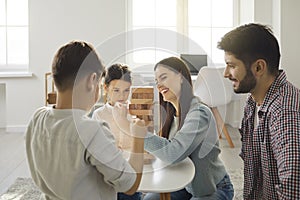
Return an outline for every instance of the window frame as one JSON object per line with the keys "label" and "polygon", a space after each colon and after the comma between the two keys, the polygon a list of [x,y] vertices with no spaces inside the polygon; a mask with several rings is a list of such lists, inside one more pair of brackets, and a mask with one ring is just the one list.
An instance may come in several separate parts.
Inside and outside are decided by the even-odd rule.
{"label": "window frame", "polygon": [[[184,37],[189,37],[188,14],[188,0],[176,0],[177,5],[177,9],[176,14],[177,12],[176,27],[177,33],[180,34],[184,35]],[[133,4],[132,0],[128,0],[126,6],[126,12],[127,10],[126,17],[126,24],[127,32],[135,31],[134,30],[133,23]],[[239,23],[239,14],[240,0],[233,0],[233,26],[232,28],[238,25]],[[180,40],[182,39],[178,39],[177,42],[177,46],[180,47],[180,51],[177,52],[179,53],[189,53],[190,49],[190,48],[189,44],[185,41]],[[134,61],[132,54],[127,54],[126,57],[126,62],[131,66],[134,68],[138,66],[147,65],[151,64],[149,63],[139,63]],[[128,34],[131,36],[127,37],[126,46],[126,50],[130,49],[130,50],[126,52],[132,52],[132,40],[133,42],[132,34]],[[213,61],[209,59],[208,60],[208,65],[219,65],[224,63],[213,63]],[[210,52],[205,52],[209,55],[213,54],[212,53],[212,51]],[[212,50],[213,47],[212,43],[212,41],[210,45]],[[210,29],[211,30],[216,27],[211,26]],[[212,32],[211,34],[210,32],[211,37],[213,36]],[[216,47],[217,45],[218,44],[213,45]],[[178,17],[178,16],[182,16],[183,17]],[[190,52],[193,53],[197,53],[195,52]],[[182,52],[182,50],[184,51],[186,52]],[[152,27],[155,28],[156,26]]]}
{"label": "window frame", "polygon": [[[4,38],[5,44],[4,43],[5,51],[3,54],[5,54],[5,59],[4,63],[0,64],[0,72],[3,73],[8,74],[16,72],[17,73],[24,72],[28,72],[29,68],[29,0],[26,0],[27,12],[27,22],[24,24],[18,23],[20,24],[8,24],[8,4],[7,6],[9,0],[0,0],[4,2],[4,7],[5,11],[4,18],[5,16],[4,23],[6,24],[0,24],[0,28],[4,28],[4,32],[5,32]],[[13,63],[9,63],[9,58],[10,52],[8,48],[9,48],[9,43],[8,39],[10,36],[9,32],[8,34],[10,28],[23,28],[27,29],[25,30],[27,35],[25,37],[27,38],[24,44],[26,44],[27,48],[27,50],[22,56],[26,57],[26,63],[19,63],[21,64]]]}

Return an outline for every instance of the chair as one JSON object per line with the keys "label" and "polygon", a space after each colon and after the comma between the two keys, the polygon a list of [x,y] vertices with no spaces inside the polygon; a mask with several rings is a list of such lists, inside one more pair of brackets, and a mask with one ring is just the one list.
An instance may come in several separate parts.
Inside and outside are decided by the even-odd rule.
{"label": "chair", "polygon": [[[53,81],[51,72],[47,72],[49,73],[45,73],[45,106],[47,106],[49,104],[55,104],[56,102],[56,93],[54,83]],[[51,89],[50,93],[48,90],[50,90]],[[47,83],[50,82],[49,84]]]}
{"label": "chair", "polygon": [[217,67],[211,66],[213,67],[203,66],[200,70],[194,83],[194,94],[200,98],[203,103],[207,104],[211,109],[214,116],[216,120],[218,133],[219,133],[219,138],[222,138],[222,131],[225,136],[231,148],[235,148],[233,143],[219,111],[217,107],[228,104],[231,100],[233,92],[232,86],[229,80],[225,79],[223,76],[224,67]]}

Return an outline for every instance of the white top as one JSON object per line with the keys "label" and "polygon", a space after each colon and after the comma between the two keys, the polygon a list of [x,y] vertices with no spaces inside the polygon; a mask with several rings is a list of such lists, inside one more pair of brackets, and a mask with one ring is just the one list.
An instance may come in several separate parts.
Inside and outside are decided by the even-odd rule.
{"label": "white top", "polygon": [[258,125],[259,123],[259,117],[258,112],[261,106],[256,105],[255,114],[254,125],[255,129]]}
{"label": "white top", "polygon": [[26,148],[27,156],[32,177],[35,183],[45,195],[47,199],[70,199],[74,200],[91,199],[106,200],[117,199],[117,192],[125,192],[129,190],[135,182],[136,176],[132,167],[123,157],[121,151],[115,146],[113,137],[108,128],[106,123],[93,120],[88,118],[83,110],[68,109],[62,110],[44,107],[37,110],[34,114],[28,126],[26,133]]}
{"label": "white top", "polygon": [[119,147],[117,148],[126,149],[130,149],[132,139],[124,132],[117,126],[117,122],[114,119],[112,112],[113,106],[112,106],[108,103],[106,103],[106,104],[101,107],[100,107],[93,112],[92,118],[98,120],[102,120],[108,123],[109,127],[115,138],[116,144]]}

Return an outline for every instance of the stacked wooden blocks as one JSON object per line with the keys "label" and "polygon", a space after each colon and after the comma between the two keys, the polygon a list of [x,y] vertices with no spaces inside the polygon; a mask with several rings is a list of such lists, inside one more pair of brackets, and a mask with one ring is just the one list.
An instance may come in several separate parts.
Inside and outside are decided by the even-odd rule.
{"label": "stacked wooden blocks", "polygon": [[153,132],[153,112],[154,92],[154,88],[150,86],[147,86],[143,87],[132,87],[131,90],[131,97],[129,107],[129,114],[134,115],[138,118],[143,119],[148,127],[149,131]]}
{"label": "stacked wooden blocks", "polygon": [[[131,95],[129,107],[129,114],[134,115],[138,118],[144,120],[148,128],[148,131],[153,133],[154,128],[153,123],[153,114],[154,94],[154,88],[149,86],[150,87],[144,86],[146,87],[132,87],[131,90]],[[155,158],[154,156],[145,151],[144,156],[144,164],[148,164],[154,160]]]}

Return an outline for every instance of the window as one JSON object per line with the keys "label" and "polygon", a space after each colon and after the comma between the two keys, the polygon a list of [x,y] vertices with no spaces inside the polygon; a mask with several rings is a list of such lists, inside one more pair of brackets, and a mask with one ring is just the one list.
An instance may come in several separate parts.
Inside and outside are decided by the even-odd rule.
{"label": "window", "polygon": [[217,43],[223,35],[237,25],[238,14],[238,0],[156,0],[149,1],[140,0],[128,0],[128,29],[130,33],[127,42],[127,47],[131,53],[127,54],[127,62],[133,67],[157,62],[163,58],[173,55],[179,56],[181,53],[198,54],[208,54],[208,64],[219,64],[223,63],[223,52],[217,49]]}
{"label": "window", "polygon": [[[188,37],[193,41],[201,45],[210,58],[213,63],[218,64],[223,63],[224,61],[223,51],[217,50],[217,43],[225,33],[229,31],[237,24],[237,20],[235,21],[233,20],[238,18],[237,17],[234,0],[188,0]],[[193,48],[188,50],[193,51]]]}
{"label": "window", "polygon": [[28,69],[29,57],[28,53],[29,49],[28,42],[29,44],[28,33],[28,0],[0,0],[0,71],[12,71],[23,70],[23,71]]}

